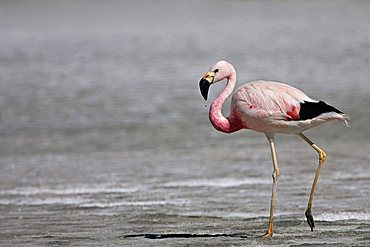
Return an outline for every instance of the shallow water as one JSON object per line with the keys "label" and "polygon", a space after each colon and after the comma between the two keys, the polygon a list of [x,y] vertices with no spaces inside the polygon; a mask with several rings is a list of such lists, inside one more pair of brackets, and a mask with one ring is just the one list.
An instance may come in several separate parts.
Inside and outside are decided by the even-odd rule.
{"label": "shallow water", "polygon": [[[370,161],[369,126],[370,88],[369,84],[370,4],[365,1],[301,1],[146,1],[134,2],[113,1],[106,5],[96,2],[71,2],[67,4],[38,2],[22,5],[9,2],[0,3],[2,7],[0,46],[0,244],[23,246],[102,246],[225,245],[252,245],[301,246],[326,244],[351,246],[366,245],[370,242]],[[220,59],[226,59],[234,64],[238,72],[238,83],[259,79],[282,81],[300,88],[314,98],[324,100],[345,112],[351,117],[351,129],[340,123],[331,123],[307,131],[307,135],[329,154],[315,193],[313,211],[317,227],[312,234],[303,217],[317,162],[317,154],[296,136],[278,135],[276,142],[281,174],[278,187],[275,225],[277,233],[272,241],[263,241],[255,237],[264,233],[267,224],[271,189],[271,160],[268,145],[263,135],[247,131],[226,135],[213,130],[207,118],[210,101],[204,102],[199,93],[198,82],[210,65]],[[211,87],[210,99],[215,98],[224,85]],[[167,239],[157,239],[157,234],[162,234]]]}

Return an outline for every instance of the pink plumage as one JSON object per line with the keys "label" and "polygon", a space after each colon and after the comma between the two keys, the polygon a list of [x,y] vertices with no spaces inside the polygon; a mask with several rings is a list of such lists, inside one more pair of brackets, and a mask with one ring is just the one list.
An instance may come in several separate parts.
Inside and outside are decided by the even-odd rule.
{"label": "pink plumage", "polygon": [[271,134],[277,133],[296,134],[325,122],[333,120],[346,120],[346,115],[342,113],[332,111],[322,113],[313,118],[309,119],[300,120],[300,114],[301,107],[306,102],[320,102],[309,97],[304,93],[298,89],[283,83],[262,80],[250,82],[243,85],[236,90],[232,97],[230,113],[229,117],[224,117],[221,112],[222,105],[232,93],[236,83],[236,74],[235,70],[231,64],[224,61],[220,61],[211,67],[211,72],[218,69],[212,82],[212,84],[227,78],[227,84],[224,90],[213,102],[210,108],[210,118],[211,122],[216,129],[223,132],[230,133],[242,129],[250,129],[259,132]]}
{"label": "pink plumage", "polygon": [[[314,149],[319,153],[319,162],[306,211],[307,222],[313,231],[314,223],[311,211],[312,201],[314,192],[321,168],[325,160],[326,153],[315,144],[308,139],[302,132],[308,129],[329,121],[338,120],[346,122],[347,117],[343,112],[324,102],[313,99],[298,89],[283,83],[262,80],[250,82],[245,84],[240,87],[232,94],[236,83],[236,72],[233,66],[229,63],[225,61],[220,61],[213,65],[210,69],[203,77],[199,83],[202,96],[207,99],[208,92],[210,85],[222,80],[226,79],[227,83],[225,88],[210,106],[209,115],[210,120],[215,129],[227,133],[231,133],[243,129],[250,129],[265,134],[270,144],[274,169],[273,178],[273,185],[270,212],[269,226],[265,236],[270,237],[273,231],[272,225],[276,184],[279,173],[274,143],[274,138],[276,133],[292,134],[297,134]],[[222,106],[226,99],[232,95],[231,105],[229,116],[225,117],[222,113]]]}

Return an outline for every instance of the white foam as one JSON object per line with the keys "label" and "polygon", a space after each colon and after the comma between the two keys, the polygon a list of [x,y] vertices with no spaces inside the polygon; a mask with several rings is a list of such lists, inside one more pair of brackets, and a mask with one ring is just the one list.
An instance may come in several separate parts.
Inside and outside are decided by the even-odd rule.
{"label": "white foam", "polygon": [[146,206],[167,205],[183,205],[188,204],[191,202],[187,200],[176,200],[168,201],[162,200],[164,201],[130,201],[110,202],[93,202],[81,204],[78,206],[83,207],[88,207],[107,208],[123,206]]}
{"label": "white foam", "polygon": [[121,193],[129,193],[136,192],[140,188],[126,188],[114,187],[96,186],[90,187],[92,186],[84,186],[80,187],[58,188],[51,188],[29,187],[23,187],[15,189],[4,190],[0,190],[0,195],[18,195],[25,196],[45,194],[54,195],[67,195],[88,194]]}
{"label": "white foam", "polygon": [[183,181],[179,181],[166,183],[163,185],[166,187],[236,187],[244,185],[259,184],[270,184],[270,181],[268,179],[252,178],[239,179],[231,178],[220,178],[216,179],[196,179]]}
{"label": "white foam", "polygon": [[12,199],[1,199],[0,201],[0,205],[6,205],[27,206],[32,206],[51,205],[77,205],[86,202],[84,199],[80,198],[67,198],[62,197],[53,198],[55,197],[51,197],[47,198],[32,198]]}
{"label": "white foam", "polygon": [[0,205],[30,206],[53,205],[68,205],[81,207],[96,208],[107,208],[123,206],[145,206],[168,205],[185,205],[190,203],[192,201],[181,199],[169,200],[147,201],[119,201],[105,202],[93,201],[93,200],[81,197],[61,197],[57,197],[39,198],[32,197],[18,198],[4,199],[0,199]]}
{"label": "white foam", "polygon": [[[197,212],[191,212],[181,213],[181,215],[186,216],[196,216],[205,217],[203,216],[210,217],[214,217],[233,218],[240,218],[247,219],[263,217],[268,217],[268,213],[259,213],[239,212],[226,212],[222,211],[206,212],[199,212],[195,211]],[[275,216],[286,216],[291,215],[293,214],[285,213],[274,213]]]}
{"label": "white foam", "polygon": [[323,213],[315,217],[315,220],[322,221],[330,221],[349,220],[366,220],[366,221],[370,220],[370,213],[366,212],[340,212],[336,213]]}

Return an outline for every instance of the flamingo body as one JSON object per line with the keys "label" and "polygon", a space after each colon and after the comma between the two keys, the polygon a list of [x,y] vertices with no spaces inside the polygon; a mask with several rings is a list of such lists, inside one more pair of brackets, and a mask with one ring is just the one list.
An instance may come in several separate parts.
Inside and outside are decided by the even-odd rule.
{"label": "flamingo body", "polygon": [[250,129],[258,132],[267,133],[275,133],[296,134],[325,122],[333,120],[341,120],[345,118],[343,114],[335,108],[331,109],[327,112],[323,112],[317,109],[317,115],[312,113],[313,117],[307,119],[302,117],[306,104],[321,106],[320,102],[309,97],[298,89],[283,83],[262,80],[248,83],[238,88],[233,95],[232,100],[230,113],[231,113],[230,119],[234,119],[239,118],[242,123],[243,128]]}
{"label": "flamingo body", "polygon": [[[227,133],[231,133],[243,129],[250,129],[265,134],[269,142],[270,146],[273,164],[273,183],[270,210],[270,214],[268,230],[264,236],[270,238],[273,234],[273,215],[275,204],[275,194],[279,175],[279,171],[274,141],[275,133],[292,134],[297,134],[319,154],[319,161],[307,206],[305,214],[312,232],[315,226],[311,210],[314,192],[319,176],[322,167],[326,157],[326,153],[320,148],[306,137],[302,132],[308,129],[329,121],[338,120],[346,122],[347,116],[342,112],[334,107],[323,102],[311,98],[298,89],[283,83],[262,80],[250,82],[245,84],[240,87],[233,93],[236,82],[236,72],[233,66],[229,63],[225,61],[220,61],[213,65],[210,69],[203,77],[199,83],[202,96],[207,100],[209,87],[215,83],[227,79],[226,87],[212,103],[210,107],[209,114],[210,121],[216,130]],[[230,112],[228,116],[224,117],[222,113],[222,106],[226,100],[231,94],[232,98]]]}

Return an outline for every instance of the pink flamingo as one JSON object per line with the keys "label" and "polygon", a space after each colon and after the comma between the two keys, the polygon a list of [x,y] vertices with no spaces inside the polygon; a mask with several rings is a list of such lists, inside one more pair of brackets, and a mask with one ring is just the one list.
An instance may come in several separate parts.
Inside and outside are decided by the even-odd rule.
{"label": "pink flamingo", "polygon": [[231,133],[243,129],[250,129],[265,134],[268,140],[270,145],[273,167],[272,179],[273,179],[272,191],[268,229],[264,237],[271,237],[273,234],[273,216],[275,204],[275,197],[277,182],[279,175],[279,169],[275,149],[274,138],[276,133],[293,134],[297,134],[319,154],[319,161],[312,187],[305,214],[308,223],[312,232],[314,227],[314,222],[311,210],[314,191],[323,165],[327,154],[320,148],[306,137],[302,132],[308,129],[329,121],[336,120],[344,121],[347,125],[347,117],[344,113],[322,101],[318,101],[309,97],[301,91],[291,86],[282,83],[262,80],[250,82],[243,85],[236,90],[232,97],[230,113],[228,117],[224,117],[221,112],[222,106],[226,100],[232,93],[236,83],[236,72],[233,65],[225,61],[220,61],[213,65],[210,69],[199,82],[200,91],[206,101],[210,85],[227,78],[227,84],[225,88],[210,106],[209,115],[210,120],[215,129],[227,133]]}

